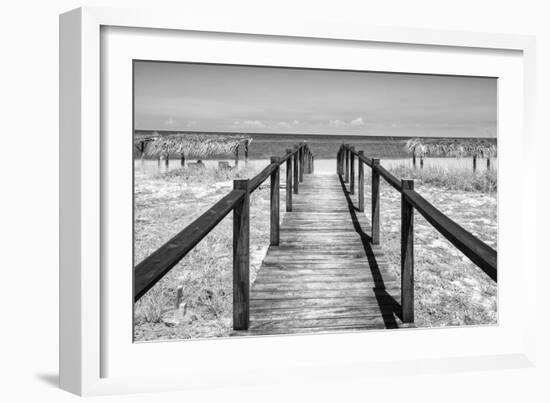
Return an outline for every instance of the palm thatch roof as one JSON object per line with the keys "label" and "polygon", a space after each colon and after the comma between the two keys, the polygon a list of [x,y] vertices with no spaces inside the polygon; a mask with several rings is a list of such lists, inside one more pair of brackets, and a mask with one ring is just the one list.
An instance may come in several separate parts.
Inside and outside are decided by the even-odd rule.
{"label": "palm thatch roof", "polygon": [[424,157],[466,157],[493,158],[497,156],[497,150],[496,143],[485,139],[426,139],[414,138],[407,141],[405,147],[407,151],[412,153],[417,156]]}
{"label": "palm thatch roof", "polygon": [[247,145],[252,141],[252,137],[244,135],[204,134],[177,133],[170,135],[154,135],[144,140],[143,138],[135,139],[136,144],[146,141],[144,152],[145,156],[153,158],[172,154],[183,154],[186,156],[203,157],[235,153],[240,144]]}

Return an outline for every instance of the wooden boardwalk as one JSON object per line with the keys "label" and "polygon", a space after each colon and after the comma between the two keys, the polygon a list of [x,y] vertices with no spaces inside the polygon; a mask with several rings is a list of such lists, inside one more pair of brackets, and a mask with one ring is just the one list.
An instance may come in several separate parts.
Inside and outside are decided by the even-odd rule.
{"label": "wooden boardwalk", "polygon": [[285,213],[280,229],[280,242],[278,246],[270,246],[250,292],[250,321],[249,334],[278,334],[343,330],[357,330],[400,327],[400,284],[388,271],[388,265],[379,247],[370,244],[370,225],[364,213],[357,211],[352,202],[357,195],[349,195],[339,175],[307,175],[299,186],[299,195],[293,195],[293,211]]}
{"label": "wooden boardwalk", "polygon": [[[493,280],[497,282],[497,252],[444,214],[414,190],[414,181],[397,178],[382,166],[378,158],[367,158],[363,152],[343,143],[336,155],[336,175],[314,175],[314,156],[306,143],[301,142],[281,157],[272,157],[270,163],[252,179],[234,179],[234,188],[199,217],[134,267],[134,302],[138,301],[229,214],[233,213],[233,334],[281,334],[414,326],[414,215],[416,210],[431,225]],[[379,247],[373,245],[370,233],[378,241],[380,232],[380,181],[381,177],[401,195],[400,283],[388,271],[388,264]],[[270,246],[254,283],[250,289],[250,195],[270,178]],[[364,167],[371,169],[371,205],[372,229],[364,212],[360,212],[352,200],[358,200],[357,206],[364,206],[364,198],[350,195],[341,177],[350,178],[350,189],[364,190]],[[291,209],[280,223],[280,166],[286,164],[286,180],[298,194],[286,193],[286,210]],[[356,183],[356,164],[359,170]]]}

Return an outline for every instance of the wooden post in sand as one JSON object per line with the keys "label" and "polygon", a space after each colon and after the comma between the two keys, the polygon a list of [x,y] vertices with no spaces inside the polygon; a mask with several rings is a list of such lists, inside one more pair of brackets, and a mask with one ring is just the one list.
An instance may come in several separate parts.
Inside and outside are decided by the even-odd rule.
{"label": "wooden post in sand", "polygon": [[363,162],[360,157],[364,157],[364,151],[360,149],[359,153],[358,164],[358,190],[357,188],[358,194],[358,208],[360,212],[364,212],[364,166]]}
{"label": "wooden post in sand", "polygon": [[[286,211],[291,213],[292,209],[292,195],[293,191],[292,174],[292,157],[288,157],[286,161]],[[292,149],[287,149],[286,151],[287,155],[292,153]]]}
{"label": "wooden post in sand", "polygon": [[298,194],[299,192],[299,155],[298,146],[295,146],[295,151],[293,159],[293,176],[294,194]]}
{"label": "wooden post in sand", "polygon": [[[402,193],[401,196],[401,295],[402,321],[405,323],[414,323],[414,251],[413,247],[414,243],[414,232],[413,228],[414,214],[414,206],[408,202],[406,195]],[[401,187],[402,191],[410,190],[414,190],[414,180],[401,180]]]}
{"label": "wooden post in sand", "polygon": [[380,222],[380,191],[379,187],[380,183],[380,175],[376,168],[380,163],[380,159],[372,159],[372,173],[371,177],[372,181],[371,188],[371,206],[372,210],[371,215],[371,222],[372,228],[371,230],[372,244],[377,245],[379,244]]}
{"label": "wooden post in sand", "polygon": [[249,325],[249,291],[250,287],[249,266],[249,247],[250,241],[249,230],[250,226],[249,205],[249,179],[241,179],[239,180],[234,180],[234,189],[246,191],[243,199],[234,207],[233,220],[233,326],[234,330],[247,330]]}
{"label": "wooden post in sand", "polygon": [[271,211],[270,218],[271,222],[270,229],[270,245],[274,246],[279,245],[280,233],[279,227],[280,223],[280,202],[280,167],[279,163],[280,161],[280,157],[271,157],[270,164],[277,164],[276,168],[271,174],[270,185],[271,193],[271,204],[270,202]]}

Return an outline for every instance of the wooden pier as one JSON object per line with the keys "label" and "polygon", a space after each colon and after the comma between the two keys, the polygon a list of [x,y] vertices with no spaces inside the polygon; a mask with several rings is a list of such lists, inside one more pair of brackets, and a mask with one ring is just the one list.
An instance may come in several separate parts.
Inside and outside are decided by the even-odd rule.
{"label": "wooden pier", "polygon": [[[234,189],[187,227],[137,265],[134,270],[134,302],[138,300],[169,271],[229,213],[233,213],[233,334],[288,334],[304,332],[350,331],[378,328],[393,328],[414,326],[414,215],[417,211],[452,244],[496,282],[497,278],[497,252],[445,215],[415,191],[413,180],[400,180],[387,171],[376,158],[367,158],[364,153],[346,144],[341,146],[336,155],[336,173],[332,175],[314,175],[314,154],[306,143],[300,143],[280,157],[272,157],[269,165],[254,178],[234,180]],[[382,178],[401,195],[401,243],[400,282],[392,275],[380,247],[380,182]],[[270,245],[255,281],[250,285],[249,265],[250,253],[250,194],[269,178],[270,182]],[[286,167],[286,213],[280,221],[280,168],[284,163]],[[365,198],[365,167],[371,169],[371,193]],[[364,212],[368,203],[371,212]]]}
{"label": "wooden pier", "polygon": [[356,210],[343,181],[336,175],[314,176],[308,175],[300,185],[300,193],[295,196],[291,212],[285,214],[280,230],[280,243],[269,247],[250,293],[250,332],[256,334],[269,334],[340,330],[357,330],[375,328],[394,328],[400,325],[400,307],[397,302],[400,298],[400,285],[388,270],[388,265],[379,247],[370,244],[370,236],[363,232],[371,228],[365,214]]}

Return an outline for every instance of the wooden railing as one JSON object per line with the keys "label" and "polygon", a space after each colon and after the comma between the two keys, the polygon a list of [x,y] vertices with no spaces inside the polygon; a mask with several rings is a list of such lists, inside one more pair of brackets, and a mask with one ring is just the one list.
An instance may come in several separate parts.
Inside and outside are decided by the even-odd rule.
{"label": "wooden railing", "polygon": [[365,157],[364,151],[358,151],[348,144],[343,144],[337,154],[337,172],[345,183],[349,184],[349,194],[355,194],[355,158],[358,158],[358,211],[364,211],[364,164],[371,168],[372,172],[371,199],[371,242],[378,245],[380,241],[380,177],[401,194],[401,293],[402,321],[406,323],[414,323],[414,225],[414,210],[418,211],[428,222],[493,280],[497,282],[497,252],[440,211],[414,190],[414,180],[399,180],[382,166],[379,159]]}
{"label": "wooden railing", "polygon": [[266,179],[270,177],[270,245],[279,245],[279,231],[280,219],[279,214],[280,166],[286,162],[286,211],[292,211],[292,188],[296,195],[299,191],[299,183],[303,181],[303,173],[312,173],[314,168],[314,157],[306,143],[300,143],[292,149],[287,149],[284,157],[272,157],[269,165],[252,179],[244,179],[234,180],[234,189],[193,222],[136,266],[134,270],[134,301],[137,301],[197,245],[224,218],[233,210],[233,326],[235,330],[247,330],[249,322],[249,246],[250,208],[249,197]]}

